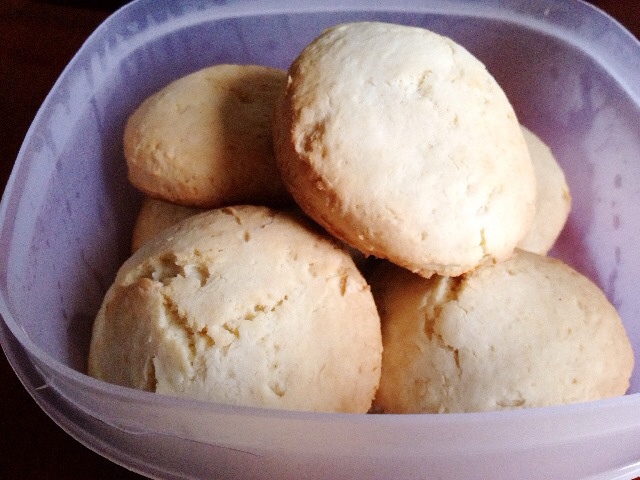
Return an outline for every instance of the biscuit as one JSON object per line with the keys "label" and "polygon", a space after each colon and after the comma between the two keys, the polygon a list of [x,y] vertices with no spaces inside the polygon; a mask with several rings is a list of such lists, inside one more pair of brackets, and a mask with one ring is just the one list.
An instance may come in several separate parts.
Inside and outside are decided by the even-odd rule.
{"label": "biscuit", "polygon": [[[184,219],[202,212],[206,210],[193,207],[186,207],[168,202],[147,197],[143,201],[132,233],[131,250],[132,254],[144,243],[164,229]],[[364,271],[368,270],[373,262],[373,258],[367,258],[361,252],[338,240],[333,239],[351,256],[359,270]],[[285,209],[294,215],[302,215],[304,214],[293,204]]]}
{"label": "biscuit", "polygon": [[367,413],[379,381],[382,344],[379,317],[369,288],[349,256],[320,229],[291,214],[279,213],[264,207],[242,206],[210,210],[186,219],[152,238],[124,263],[107,293],[94,323],[88,369],[90,376],[125,386],[167,394],[223,403],[296,410]]}
{"label": "biscuit", "polygon": [[536,176],[537,193],[536,200],[536,212],[530,229],[522,240],[518,243],[518,248],[542,255],[547,254],[554,244],[567,221],[571,208],[571,197],[564,173],[549,147],[536,135],[522,125],[523,134],[528,147]]}
{"label": "biscuit", "polygon": [[145,197],[137,216],[132,235],[131,248],[132,253],[139,249],[144,243],[164,229],[177,223],[182,220],[199,213],[203,213],[204,209],[184,206],[149,197]]}
{"label": "biscuit", "polygon": [[285,184],[303,210],[330,233],[368,255],[384,258],[426,277],[434,273],[457,276],[481,264],[507,259],[530,227],[535,207],[535,174],[516,115],[505,94],[481,62],[452,40],[420,28],[380,23],[363,22],[336,26],[325,31],[303,50],[289,68],[287,86],[274,118],[274,143],[277,163]]}
{"label": "biscuit", "polygon": [[382,323],[384,347],[381,382],[374,404],[385,413],[442,413],[498,410],[566,404],[623,395],[628,387],[633,364],[633,353],[619,316],[599,288],[586,278],[556,259],[519,250],[509,261],[483,267],[457,278],[435,276],[428,280],[389,264],[371,280]]}
{"label": "biscuit", "polygon": [[133,185],[150,196],[186,206],[210,208],[240,203],[278,205],[288,202],[290,198],[280,179],[274,160],[271,130],[274,103],[284,87],[286,80],[285,71],[254,65],[214,65],[178,79],[145,100],[127,119],[124,134],[124,153],[128,169],[128,178]]}

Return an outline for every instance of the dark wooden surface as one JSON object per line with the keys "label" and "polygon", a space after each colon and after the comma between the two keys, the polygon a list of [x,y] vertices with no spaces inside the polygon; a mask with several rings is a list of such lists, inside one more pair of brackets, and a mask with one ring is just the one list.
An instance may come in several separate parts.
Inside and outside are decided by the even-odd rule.
{"label": "dark wooden surface", "polygon": [[[24,136],[39,106],[64,67],[86,38],[123,1],[51,1],[3,0],[0,4],[0,192],[3,190]],[[0,355],[0,479],[132,479],[141,477],[112,463],[89,450],[69,436],[42,412],[22,386],[3,355]],[[594,4],[611,14],[639,38],[640,36],[640,0],[593,0]]]}

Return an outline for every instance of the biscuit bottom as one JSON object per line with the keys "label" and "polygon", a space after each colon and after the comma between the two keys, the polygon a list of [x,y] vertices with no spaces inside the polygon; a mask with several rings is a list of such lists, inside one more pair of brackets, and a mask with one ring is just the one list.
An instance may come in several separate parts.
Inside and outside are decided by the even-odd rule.
{"label": "biscuit bottom", "polygon": [[482,268],[458,278],[436,277],[425,279],[392,265],[385,265],[370,279],[382,320],[384,350],[380,386],[374,402],[377,410],[387,413],[440,413],[485,411],[567,404],[623,395],[628,387],[633,364],[632,349],[618,314],[596,285],[560,261],[519,250],[511,260]]}

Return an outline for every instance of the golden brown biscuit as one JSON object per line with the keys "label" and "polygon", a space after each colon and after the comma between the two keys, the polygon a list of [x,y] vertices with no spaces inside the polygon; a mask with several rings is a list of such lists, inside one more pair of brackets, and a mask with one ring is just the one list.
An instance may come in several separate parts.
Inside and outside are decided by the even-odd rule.
{"label": "golden brown biscuit", "polygon": [[305,224],[301,218],[262,207],[241,206],[212,210],[189,218],[165,230],[143,245],[121,268],[114,283],[108,291],[95,321],[89,356],[89,374],[112,383],[167,394],[226,403],[296,410],[367,413],[379,381],[382,346],[379,319],[370,290],[349,256],[322,232]]}
{"label": "golden brown biscuit", "polygon": [[516,115],[502,90],[480,62],[460,46],[449,39],[420,28],[368,22],[341,25],[328,29],[303,50],[290,67],[287,87],[273,122],[277,162],[286,185],[302,209],[331,233],[366,254],[388,259],[426,277],[433,274],[458,275],[480,264],[507,259],[528,230],[534,214],[535,175]]}
{"label": "golden brown biscuit", "polygon": [[271,128],[274,103],[284,87],[286,76],[284,71],[255,65],[215,65],[178,79],[144,101],[127,120],[124,135],[124,151],[131,183],[150,196],[186,206],[210,208],[239,203],[250,203],[276,205],[288,202],[289,197],[279,177],[273,155]]}
{"label": "golden brown biscuit", "polygon": [[483,267],[457,278],[435,276],[428,280],[389,264],[372,279],[372,287],[382,320],[384,349],[381,380],[375,404],[386,413],[442,413],[484,411],[566,404],[623,395],[628,387],[633,364],[633,353],[619,316],[596,285],[560,261],[520,250],[508,261]]}

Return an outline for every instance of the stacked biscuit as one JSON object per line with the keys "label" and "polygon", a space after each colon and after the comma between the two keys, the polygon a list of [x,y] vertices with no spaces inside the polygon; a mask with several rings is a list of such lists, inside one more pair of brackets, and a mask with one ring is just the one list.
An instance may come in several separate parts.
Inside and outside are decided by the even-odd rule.
{"label": "stacked biscuit", "polygon": [[563,173],[546,144],[520,124],[504,92],[479,61],[454,41],[420,28],[365,22],[339,25],[325,31],[301,52],[286,72],[260,66],[218,65],[181,78],[147,99],[128,119],[123,140],[131,183],[147,194],[133,235],[132,256],[122,266],[95,320],[88,373],[110,382],[156,392],[233,404],[316,411],[408,413],[478,411],[569,403],[625,394],[634,358],[619,316],[597,286],[561,262],[546,256],[567,220],[571,201]]}

